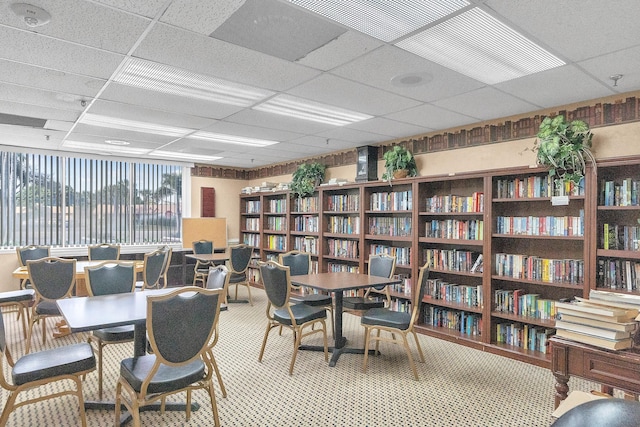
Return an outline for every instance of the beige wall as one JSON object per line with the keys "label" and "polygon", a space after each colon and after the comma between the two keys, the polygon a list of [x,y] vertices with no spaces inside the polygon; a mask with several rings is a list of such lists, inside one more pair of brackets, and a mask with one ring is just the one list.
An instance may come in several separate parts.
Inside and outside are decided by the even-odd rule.
{"label": "beige wall", "polygon": [[[535,155],[532,149],[534,138],[525,139],[454,150],[437,152],[416,156],[420,176],[437,175],[513,167],[535,165]],[[191,204],[192,217],[200,217],[200,188],[205,187],[214,187],[216,195],[216,217],[227,218],[227,233],[229,239],[239,239],[239,205],[238,196],[243,187],[256,185],[265,180],[242,181],[214,178],[192,177],[191,182],[192,199]],[[640,123],[630,123],[619,125],[595,128],[594,133],[593,148],[598,159],[636,155],[640,155]],[[19,282],[13,278],[11,273],[18,265],[15,252],[0,255],[0,291],[5,290],[17,289]],[[352,181],[355,177],[355,165],[327,169],[326,180],[333,178],[343,178]],[[290,174],[266,179],[271,182],[289,182],[291,178]],[[381,178],[383,171],[383,162],[379,162],[377,175]]]}

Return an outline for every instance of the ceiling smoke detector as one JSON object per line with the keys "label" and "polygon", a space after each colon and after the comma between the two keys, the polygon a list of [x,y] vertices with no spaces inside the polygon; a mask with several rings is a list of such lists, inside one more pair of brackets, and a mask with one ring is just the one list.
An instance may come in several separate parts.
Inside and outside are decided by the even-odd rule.
{"label": "ceiling smoke detector", "polygon": [[14,3],[9,6],[13,12],[24,21],[27,26],[32,27],[36,27],[44,25],[50,22],[51,16],[47,11],[43,9],[36,6],[25,3]]}

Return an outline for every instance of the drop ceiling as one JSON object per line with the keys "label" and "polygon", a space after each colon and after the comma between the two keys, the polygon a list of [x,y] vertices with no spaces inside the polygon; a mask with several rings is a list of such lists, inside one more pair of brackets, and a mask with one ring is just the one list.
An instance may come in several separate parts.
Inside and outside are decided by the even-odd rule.
{"label": "drop ceiling", "polygon": [[[190,161],[226,167],[254,168],[397,139],[587,100],[640,90],[640,2],[636,0],[591,0],[571,1],[456,0],[457,8],[434,20],[414,21],[412,29],[374,37],[349,27],[382,30],[389,23],[377,15],[354,24],[335,21],[303,7],[307,4],[336,3],[277,0],[147,0],[143,2],[119,0],[33,0],[27,2],[45,10],[52,16],[47,24],[31,28],[10,9],[13,1],[0,1],[0,146],[22,147],[25,151],[42,150],[151,159],[158,152],[173,152]],[[404,48],[436,32],[435,26],[460,20],[470,10],[486,16],[536,44],[563,65],[489,85],[485,76],[468,77],[464,67],[424,58]],[[189,96],[189,90],[150,89],[120,82],[128,64],[151,64],[181,75],[184,80],[228,83],[257,93],[258,98],[233,104],[199,96]],[[337,124],[273,112],[284,104],[301,102],[355,115],[355,121]],[[239,138],[266,141],[271,145],[259,146],[228,143]],[[195,135],[227,135],[226,141],[199,139]],[[127,146],[109,145],[104,141],[126,141]],[[623,74],[615,86],[611,75]],[[354,13],[353,20],[365,15]],[[305,114],[313,108],[302,107]]]}

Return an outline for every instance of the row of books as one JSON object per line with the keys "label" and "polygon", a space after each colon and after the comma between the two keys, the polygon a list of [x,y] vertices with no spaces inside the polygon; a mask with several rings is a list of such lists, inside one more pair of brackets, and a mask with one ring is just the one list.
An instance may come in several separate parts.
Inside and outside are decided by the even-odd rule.
{"label": "row of books", "polygon": [[267,248],[272,250],[285,251],[287,250],[286,240],[285,236],[275,235],[270,235],[268,236],[267,237]]}
{"label": "row of books", "polygon": [[523,289],[511,290],[505,290],[499,289],[494,292],[494,305],[496,311],[527,317],[542,319],[554,319],[556,315],[555,301],[553,300],[540,298],[540,294],[528,293]]}
{"label": "row of books", "polygon": [[626,225],[620,226],[616,224],[603,223],[602,248],[606,250],[615,250],[638,251],[640,250],[640,227],[636,226],[630,226]]}
{"label": "row of books", "polygon": [[319,220],[318,216],[312,215],[304,215],[302,216],[296,216],[294,219],[294,231],[311,232],[309,233],[315,232],[319,232]]}
{"label": "row of books", "polygon": [[551,259],[534,256],[515,254],[497,253],[495,256],[495,269],[496,275],[519,279],[533,280],[548,283],[582,284],[584,280],[584,261],[579,259]]}
{"label": "row of books", "polygon": [[483,212],[484,200],[484,194],[481,192],[474,192],[471,196],[451,195],[437,195],[427,198],[425,202],[425,211],[433,213],[464,213],[475,212],[479,213]]}
{"label": "row of books", "polygon": [[260,219],[258,218],[246,218],[245,221],[245,229],[247,230],[259,232],[260,228]]}
{"label": "row of books", "polygon": [[358,241],[341,239],[327,239],[328,254],[332,256],[357,259],[359,255]]}
{"label": "row of books", "polygon": [[293,245],[294,249],[300,251],[309,253],[313,255],[318,255],[318,238],[314,237],[302,236],[295,236],[293,241]]}
{"label": "row of books", "polygon": [[546,354],[548,351],[548,338],[554,333],[553,329],[517,323],[498,323],[496,326],[496,342],[539,352]]}
{"label": "row of books", "polygon": [[632,291],[640,289],[640,262],[615,258],[598,258],[597,263],[597,271],[596,282],[599,287]]}
{"label": "row of books", "polygon": [[[345,264],[341,263],[329,262],[328,265],[328,272],[344,272],[359,273],[360,271],[359,267],[356,265]],[[350,295],[353,296],[358,296],[356,295]],[[356,289],[356,293],[357,295],[357,291]]]}
{"label": "row of books", "polygon": [[638,193],[640,184],[640,180],[629,177],[623,179],[619,182],[602,180],[600,184],[600,193],[599,204],[602,206],[636,206],[640,205],[640,200],[638,197]]}
{"label": "row of books", "polygon": [[260,247],[260,236],[259,234],[247,233],[243,233],[243,243],[247,245],[256,247]]}
{"label": "row of books", "polygon": [[412,225],[412,221],[410,217],[402,216],[395,216],[391,217],[375,217],[369,218],[368,227],[369,234],[377,235],[404,237],[411,236]]}
{"label": "row of books", "polygon": [[314,213],[319,211],[319,196],[309,196],[307,197],[298,197],[293,199],[293,211],[296,212]]}
{"label": "row of books", "polygon": [[425,249],[423,253],[423,264],[427,264],[432,268],[443,270],[466,272],[471,272],[475,262],[481,254],[475,252],[453,249]]}
{"label": "row of books", "polygon": [[555,180],[549,175],[542,176],[537,175],[524,178],[504,179],[500,179],[496,181],[496,191],[494,197],[499,198],[543,198],[556,196],[585,195],[584,182],[584,177],[577,185],[571,181],[566,183],[561,180]]}
{"label": "row of books", "polygon": [[267,230],[265,231],[286,231],[287,222],[286,218],[280,217],[268,217],[267,220]]}
{"label": "row of books", "polygon": [[390,291],[391,291],[409,296],[411,295],[411,290],[412,282],[411,278],[407,275],[403,274],[398,274],[394,275],[395,279],[401,280],[401,283],[390,285]]}
{"label": "row of books", "polygon": [[396,265],[411,265],[411,247],[397,247],[385,245],[377,244],[371,244],[370,249],[370,254],[374,255],[383,254],[393,255],[396,259]]}
{"label": "row of books", "polygon": [[400,191],[388,192],[372,193],[370,199],[370,209],[374,211],[399,211],[412,210],[412,190]]}
{"label": "row of books", "polygon": [[520,235],[543,236],[584,236],[584,210],[580,209],[580,216],[546,216],[542,217],[532,216],[500,216],[496,217],[496,233],[501,234]]}
{"label": "row of books", "polygon": [[349,194],[343,195],[337,194],[339,195],[330,195],[327,199],[327,206],[326,210],[333,212],[352,212],[360,210],[360,196],[357,194]]}
{"label": "row of books", "polygon": [[261,202],[259,201],[255,201],[251,200],[246,202],[246,213],[251,214],[261,213]]}
{"label": "row of books", "polygon": [[272,213],[287,213],[287,199],[285,198],[279,198],[277,199],[273,199],[269,200],[269,212]]}
{"label": "row of books", "polygon": [[633,343],[633,336],[637,331],[640,309],[640,295],[624,294],[604,291],[590,290],[589,299],[576,297],[574,301],[556,303],[558,314],[555,326],[557,336],[592,345],[612,350],[620,350],[632,347]]}
{"label": "row of books", "polygon": [[360,217],[344,216],[330,216],[327,221],[328,225],[328,232],[332,233],[351,234],[360,234]]}
{"label": "row of books", "polygon": [[447,282],[441,279],[428,279],[425,284],[425,298],[447,301],[471,307],[483,307],[483,289],[482,285],[463,285]]}
{"label": "row of books", "polygon": [[426,304],[423,310],[424,318],[424,323],[436,327],[440,327],[454,330],[466,335],[475,336],[482,335],[482,317],[478,314],[457,310],[453,310]]}
{"label": "row of books", "polygon": [[431,238],[448,239],[458,239],[479,240],[483,240],[483,220],[465,220],[450,219],[446,220],[437,220],[427,221],[425,227],[425,237]]}

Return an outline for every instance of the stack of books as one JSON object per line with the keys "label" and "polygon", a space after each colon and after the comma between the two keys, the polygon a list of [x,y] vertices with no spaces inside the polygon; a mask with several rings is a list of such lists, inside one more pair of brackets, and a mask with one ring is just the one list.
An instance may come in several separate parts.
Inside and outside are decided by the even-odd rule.
{"label": "stack of books", "polygon": [[575,302],[556,302],[557,319],[555,327],[557,336],[600,347],[613,350],[619,350],[631,348],[633,344],[633,337],[638,324],[636,320],[640,320],[640,296],[591,290],[589,300],[577,297]]}

